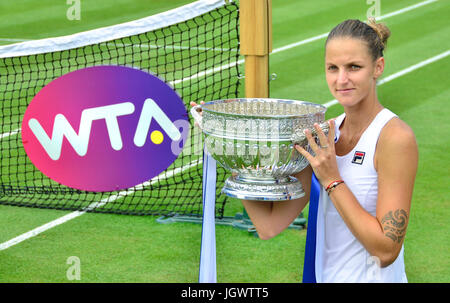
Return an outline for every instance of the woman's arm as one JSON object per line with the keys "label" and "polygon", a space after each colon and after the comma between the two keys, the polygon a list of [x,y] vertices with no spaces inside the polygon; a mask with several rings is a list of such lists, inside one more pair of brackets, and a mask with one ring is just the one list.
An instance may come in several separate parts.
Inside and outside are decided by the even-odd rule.
{"label": "woman's arm", "polygon": [[255,227],[260,238],[264,240],[269,239],[277,235],[285,229],[296,219],[307,204],[309,200],[311,184],[312,170],[310,166],[308,166],[295,176],[301,182],[306,195],[301,198],[293,200],[270,202],[257,201],[241,200],[252,222]]}
{"label": "woman's arm", "polygon": [[[338,186],[330,192],[330,197],[335,207],[350,230],[372,256],[378,257],[380,261],[380,266],[385,267],[395,261],[400,251],[406,231],[407,226],[415,177],[417,168],[418,156],[417,146],[413,132],[405,123],[398,119],[392,119],[381,132],[377,147],[375,158],[375,164],[378,174],[378,194],[376,216],[374,217],[362,207],[345,183]],[[332,180],[340,179],[339,175],[333,170],[334,164],[321,153],[334,153],[335,159],[334,143],[329,145],[326,151],[319,150],[317,144],[313,149],[317,149],[316,157],[308,156],[322,185],[327,186]],[[322,134],[321,145],[325,146],[324,135]],[[334,138],[334,124],[330,129]]]}

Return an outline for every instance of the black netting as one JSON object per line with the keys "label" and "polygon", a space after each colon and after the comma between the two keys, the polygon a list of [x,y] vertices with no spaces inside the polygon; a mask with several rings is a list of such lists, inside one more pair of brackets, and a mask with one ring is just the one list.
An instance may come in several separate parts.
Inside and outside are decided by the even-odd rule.
{"label": "black netting", "polygon": [[[44,86],[59,76],[84,67],[100,65],[119,65],[132,66],[154,73],[172,85],[181,96],[188,111],[190,101],[225,99],[238,97],[239,75],[238,65],[239,47],[238,4],[231,3],[207,13],[178,24],[141,34],[68,50],[18,57],[0,58],[0,172],[1,176],[0,189],[0,204],[33,207],[73,210],[87,209],[88,211],[144,215],[162,215],[179,214],[202,215],[202,156],[194,139],[194,126],[191,120],[191,140],[184,149],[191,149],[192,153],[183,153],[172,166],[158,176],[158,180],[152,180],[141,186],[118,192],[100,193],[81,191],[69,188],[52,181],[35,168],[26,155],[22,145],[20,132],[21,120],[30,101]],[[226,174],[223,169],[218,168],[216,216],[222,218],[227,198],[219,194]]]}

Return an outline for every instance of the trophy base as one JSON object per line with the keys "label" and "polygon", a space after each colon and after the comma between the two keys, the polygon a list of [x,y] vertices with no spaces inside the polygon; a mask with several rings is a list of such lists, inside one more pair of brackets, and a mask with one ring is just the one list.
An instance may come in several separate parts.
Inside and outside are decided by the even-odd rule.
{"label": "trophy base", "polygon": [[230,197],[247,200],[270,201],[282,201],[296,199],[303,197],[305,193],[300,182],[294,177],[290,176],[281,179],[261,180],[242,178],[232,176],[227,179],[221,192]]}

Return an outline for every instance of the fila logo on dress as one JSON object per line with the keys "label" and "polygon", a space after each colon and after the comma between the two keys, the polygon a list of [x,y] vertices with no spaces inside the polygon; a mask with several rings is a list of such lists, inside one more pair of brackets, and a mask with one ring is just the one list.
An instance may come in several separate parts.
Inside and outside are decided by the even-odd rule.
{"label": "fila logo on dress", "polygon": [[365,152],[357,151],[355,151],[355,153],[353,157],[352,163],[362,165],[364,160],[365,154]]}

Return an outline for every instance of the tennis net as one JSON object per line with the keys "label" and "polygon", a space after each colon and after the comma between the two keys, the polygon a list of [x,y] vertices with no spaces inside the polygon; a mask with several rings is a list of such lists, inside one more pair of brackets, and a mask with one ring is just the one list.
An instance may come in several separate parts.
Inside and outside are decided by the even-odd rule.
{"label": "tennis net", "polygon": [[[151,72],[173,86],[184,101],[187,109],[190,101],[237,98],[239,89],[239,6],[235,1],[213,0],[202,0],[159,14],[135,21],[67,36],[19,43],[0,47],[0,204],[32,207],[141,215],[202,215],[202,156],[198,149],[195,128],[191,120],[191,137],[185,145],[183,152],[168,169],[153,179],[129,189],[120,191],[101,193],[76,190],[57,183],[44,175],[30,162],[23,148],[20,130],[21,120],[30,101],[45,85],[60,76],[72,71],[86,67],[100,65],[115,65],[130,66]],[[216,205],[216,217],[223,217],[227,197],[218,194]],[[225,170],[218,168],[216,191],[219,193],[225,179]]]}

